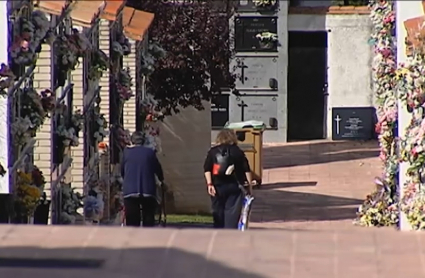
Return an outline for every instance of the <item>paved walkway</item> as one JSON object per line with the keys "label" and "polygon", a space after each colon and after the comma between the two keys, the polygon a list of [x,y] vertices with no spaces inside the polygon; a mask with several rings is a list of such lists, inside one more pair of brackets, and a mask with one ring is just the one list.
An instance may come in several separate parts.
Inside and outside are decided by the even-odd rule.
{"label": "paved walkway", "polygon": [[138,229],[130,228],[50,226],[39,227],[31,226],[0,226],[0,277],[27,278],[91,278],[95,277],[110,278],[150,277],[157,278],[350,278],[390,278],[425,277],[425,233],[403,233],[386,229],[381,230],[354,228],[350,230],[254,230],[244,233],[236,231],[217,231],[210,229],[187,230],[159,229]]}
{"label": "paved walkway", "polygon": [[380,173],[380,164],[378,160],[376,143],[352,143],[319,141],[266,147],[265,155],[264,187],[254,192],[257,198],[252,217],[252,229],[246,232],[205,229],[140,229],[113,227],[27,226],[0,226],[0,277],[27,278],[86,277],[119,278],[134,277],[175,278],[388,278],[425,277],[425,233],[404,233],[389,229],[360,228],[352,225],[356,209],[366,194],[372,190],[374,177]]}
{"label": "paved walkway", "polygon": [[380,175],[381,169],[381,164],[378,158],[379,152],[377,142],[348,142],[313,141],[270,146],[265,147],[263,182],[262,189],[255,191],[256,201],[252,217],[253,226],[261,228],[289,228],[293,227],[308,228],[332,227],[339,228],[352,228],[352,222],[355,217],[357,207],[362,201],[374,188],[373,178]]}

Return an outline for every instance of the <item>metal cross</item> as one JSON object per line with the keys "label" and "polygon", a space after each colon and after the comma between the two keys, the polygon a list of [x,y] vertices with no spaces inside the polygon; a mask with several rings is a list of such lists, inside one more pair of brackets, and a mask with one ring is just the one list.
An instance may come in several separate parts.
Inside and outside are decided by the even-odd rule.
{"label": "metal cross", "polygon": [[241,107],[241,120],[243,123],[244,119],[244,111],[245,107],[249,106],[242,100],[241,103],[238,104],[239,107]]}

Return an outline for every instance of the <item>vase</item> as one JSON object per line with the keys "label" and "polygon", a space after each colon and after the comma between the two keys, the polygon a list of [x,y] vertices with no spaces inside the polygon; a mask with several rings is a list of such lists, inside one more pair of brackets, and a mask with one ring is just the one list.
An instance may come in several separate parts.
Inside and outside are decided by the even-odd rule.
{"label": "vase", "polygon": [[47,225],[48,223],[49,214],[51,201],[47,201],[47,203],[45,203],[38,205],[34,213],[34,224],[37,225]]}

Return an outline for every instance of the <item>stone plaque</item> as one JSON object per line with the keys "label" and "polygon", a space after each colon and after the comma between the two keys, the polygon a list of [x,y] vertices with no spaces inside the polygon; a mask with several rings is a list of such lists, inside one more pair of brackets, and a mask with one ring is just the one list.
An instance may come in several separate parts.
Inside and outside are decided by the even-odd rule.
{"label": "stone plaque", "polygon": [[277,73],[278,75],[278,68],[277,57],[238,57],[232,62],[235,67],[238,77],[236,80],[236,88],[241,90],[246,89],[269,90],[273,90],[270,86],[270,78],[278,80]]}
{"label": "stone plaque", "polygon": [[211,123],[213,128],[220,128],[225,126],[225,125],[229,120],[229,95],[224,94],[214,98],[214,99],[211,103]]}
{"label": "stone plaque", "polygon": [[278,99],[278,95],[250,95],[248,96],[242,96],[237,98],[234,106],[232,110],[232,120],[237,121],[242,121],[255,120],[264,122],[268,127],[270,124],[270,118],[277,118]]}
{"label": "stone plaque", "polygon": [[261,45],[259,39],[256,38],[257,34],[260,34],[265,32],[269,32],[277,34],[277,17],[235,17],[235,50],[239,52],[277,52],[277,44],[275,44],[271,47],[265,47]]}
{"label": "stone plaque", "polygon": [[375,131],[375,125],[376,121],[375,110],[373,107],[345,107],[341,108],[332,108],[332,140],[370,140],[376,138]]}

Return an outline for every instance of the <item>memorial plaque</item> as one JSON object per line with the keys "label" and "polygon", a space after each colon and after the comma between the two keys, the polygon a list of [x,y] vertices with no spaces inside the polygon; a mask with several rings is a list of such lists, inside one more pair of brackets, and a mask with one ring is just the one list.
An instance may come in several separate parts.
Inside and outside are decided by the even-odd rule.
{"label": "memorial plaque", "polygon": [[220,128],[224,127],[229,120],[229,95],[227,95],[223,94],[214,98],[211,103],[211,124],[213,128]]}
{"label": "memorial plaque", "polygon": [[376,116],[374,107],[343,107],[339,108],[332,108],[332,140],[370,140],[376,138],[375,131]]}
{"label": "memorial plaque", "polygon": [[271,117],[272,118],[277,118],[278,104],[278,95],[250,95],[248,96],[242,96],[237,99],[235,107],[232,110],[234,115],[232,115],[232,120],[239,121],[247,121],[251,120],[262,121],[269,127]]}
{"label": "memorial plaque", "polygon": [[277,33],[277,17],[235,17],[235,50],[241,52],[277,52],[277,44],[273,44],[273,47],[267,48],[262,47],[258,38],[255,37],[259,34],[266,32]]}
{"label": "memorial plaque", "polygon": [[238,78],[236,80],[236,88],[241,90],[246,89],[271,90],[270,85],[270,79],[273,78],[278,80],[278,68],[277,57],[238,57],[232,62],[232,66],[235,65],[237,69]]}

